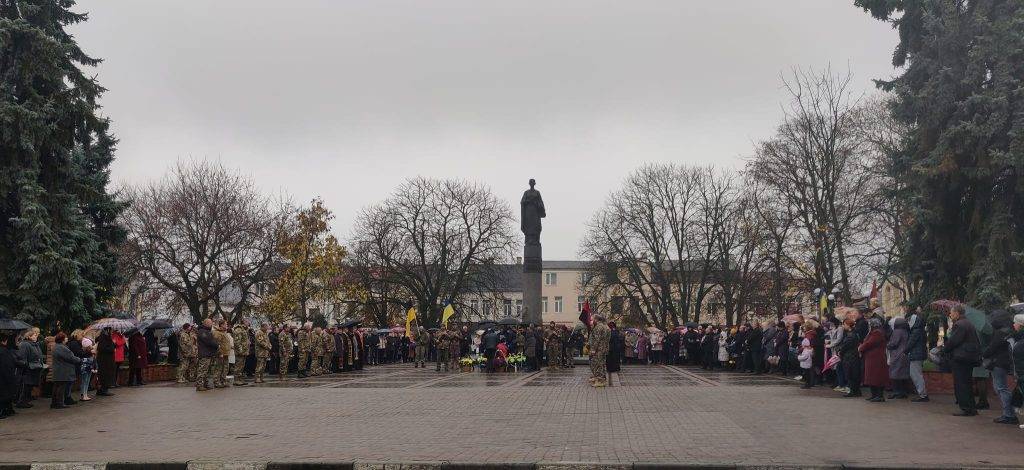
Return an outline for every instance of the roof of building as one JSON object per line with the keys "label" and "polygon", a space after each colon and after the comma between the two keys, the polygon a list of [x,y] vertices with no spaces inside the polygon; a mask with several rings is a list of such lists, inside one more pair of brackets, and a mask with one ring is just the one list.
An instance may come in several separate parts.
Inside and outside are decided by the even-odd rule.
{"label": "roof of building", "polygon": [[585,270],[589,268],[590,262],[586,261],[568,260],[543,260],[543,269],[554,270]]}

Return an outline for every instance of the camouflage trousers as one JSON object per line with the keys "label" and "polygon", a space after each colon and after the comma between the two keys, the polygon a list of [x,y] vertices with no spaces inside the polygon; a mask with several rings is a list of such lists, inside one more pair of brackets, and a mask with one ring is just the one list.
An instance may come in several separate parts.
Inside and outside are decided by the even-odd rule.
{"label": "camouflage trousers", "polygon": [[449,362],[448,360],[450,370],[455,371],[461,370],[459,363],[460,357],[458,351],[454,349],[449,349]]}
{"label": "camouflage trousers", "polygon": [[425,367],[426,358],[428,351],[427,347],[423,346],[416,346],[415,351],[415,367]]}
{"label": "camouflage trousers", "polygon": [[255,370],[254,374],[256,382],[263,382],[263,379],[266,367],[267,362],[269,358],[265,357],[258,357],[257,355],[255,365]]}
{"label": "camouflage trousers", "polygon": [[231,374],[233,378],[234,385],[246,385],[247,383],[245,379],[245,366],[248,355],[236,355],[236,362],[232,366]]}
{"label": "camouflage trousers", "polygon": [[597,381],[607,383],[608,377],[606,358],[607,358],[607,354],[592,354],[590,357],[590,365],[593,376]]}
{"label": "camouflage trousers", "polygon": [[228,373],[229,365],[227,356],[218,356],[215,361],[213,368],[215,373],[213,375],[213,383],[214,387],[227,387],[226,378]]}
{"label": "camouflage trousers", "polygon": [[196,379],[197,359],[196,357],[181,357],[179,365],[177,369],[177,382],[182,383],[194,381]]}
{"label": "camouflage trousers", "polygon": [[324,372],[322,366],[323,356],[321,355],[314,355],[312,361],[310,369],[310,374],[316,376],[320,375]]}
{"label": "camouflage trousers", "polygon": [[442,368],[446,371],[449,369],[450,360],[449,357],[449,349],[437,349],[437,355],[436,370],[441,372]]}
{"label": "camouflage trousers", "polygon": [[562,348],[560,344],[554,343],[556,344],[548,344],[546,348],[548,356],[548,367],[558,367],[561,363]]}
{"label": "camouflage trousers", "polygon": [[289,372],[288,371],[290,360],[290,355],[280,355],[279,358],[278,373],[279,377],[282,377]]}
{"label": "camouflage trousers", "polygon": [[298,354],[297,372],[301,373],[305,372],[308,373],[309,371],[308,367],[309,353],[308,351],[300,351]]}
{"label": "camouflage trousers", "polygon": [[213,368],[214,358],[198,358],[194,374],[194,379],[197,390],[209,388],[211,380],[213,377]]}

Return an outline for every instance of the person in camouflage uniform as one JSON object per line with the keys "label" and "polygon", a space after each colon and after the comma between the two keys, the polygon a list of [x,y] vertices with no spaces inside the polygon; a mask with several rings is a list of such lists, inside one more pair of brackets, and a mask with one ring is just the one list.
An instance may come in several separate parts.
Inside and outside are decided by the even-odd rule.
{"label": "person in camouflage uniform", "polygon": [[449,365],[450,370],[455,371],[460,370],[459,362],[460,358],[460,352],[462,340],[460,333],[456,329],[448,330],[448,337],[449,345],[448,349]]}
{"label": "person in camouflage uniform", "polygon": [[335,362],[336,344],[335,338],[336,328],[331,328],[323,332],[324,350],[325,348],[324,360],[324,364],[323,368],[325,373],[330,374],[335,372],[335,368],[336,360]]}
{"label": "person in camouflage uniform", "polygon": [[545,348],[548,359],[548,365],[549,369],[557,369],[561,363],[562,346],[560,333],[558,328],[554,322],[551,322],[545,338]]}
{"label": "person in camouflage uniform", "polygon": [[309,375],[313,376],[317,376],[321,375],[321,367],[320,367],[323,354],[323,347],[321,329],[320,327],[314,327],[309,334],[310,349],[311,361],[309,369]]}
{"label": "person in camouflage uniform", "polygon": [[245,379],[245,367],[250,348],[250,337],[249,333],[248,322],[244,320],[234,325],[232,331],[232,335],[234,342],[235,362],[233,365],[231,373],[234,379],[234,385],[239,386],[249,385]]}
{"label": "person in camouflage uniform", "polygon": [[311,331],[310,331],[312,324],[307,322],[298,330],[296,340],[298,344],[297,348],[298,352],[297,377],[300,378],[309,376],[309,358],[311,350],[311,338],[310,340]]}
{"label": "person in camouflage uniform", "polygon": [[428,332],[424,327],[421,326],[417,329],[415,350],[414,367],[418,368],[421,367],[425,368],[425,362],[430,343],[430,336]]}
{"label": "person in camouflage uniform", "polygon": [[279,359],[278,374],[279,380],[284,380],[287,373],[294,346],[294,341],[289,327],[285,326],[280,331],[278,335],[278,340],[279,348],[278,355]]}
{"label": "person in camouflage uniform", "polygon": [[434,335],[434,342],[437,353],[436,362],[436,371],[441,372],[442,368],[446,371],[448,370],[449,360],[448,356],[449,342],[447,330],[443,327]]}
{"label": "person in camouflage uniform", "polygon": [[223,388],[227,387],[226,379],[228,368],[228,359],[231,349],[227,321],[223,320],[219,323],[217,328],[213,329],[213,334],[218,346],[217,357],[214,366],[215,374],[213,380],[213,384],[214,388]]}
{"label": "person in camouflage uniform", "polygon": [[592,386],[597,387],[604,387],[608,385],[608,375],[606,361],[610,345],[610,339],[611,333],[609,328],[605,323],[604,317],[600,315],[595,315],[595,323],[590,334],[588,345],[591,368],[593,376],[590,381]]}
{"label": "person in camouflage uniform", "polygon": [[561,361],[563,367],[570,368],[574,367],[573,346],[571,343],[571,331],[564,325],[561,326],[560,336],[562,347]]}
{"label": "person in camouflage uniform", "polygon": [[269,360],[272,347],[269,334],[270,326],[264,323],[254,336],[256,362],[255,367],[255,374],[254,383],[263,383],[264,374],[268,360]]}
{"label": "person in camouflage uniform", "polygon": [[197,357],[198,353],[196,339],[196,335],[191,325],[186,323],[178,333],[179,349],[179,357],[180,361],[177,371],[177,383],[184,383],[194,381],[196,376]]}

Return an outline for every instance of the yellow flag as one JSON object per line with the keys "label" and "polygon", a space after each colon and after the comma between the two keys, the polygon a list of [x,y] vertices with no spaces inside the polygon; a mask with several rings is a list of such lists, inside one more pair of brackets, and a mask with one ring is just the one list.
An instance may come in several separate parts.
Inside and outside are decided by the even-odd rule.
{"label": "yellow flag", "polygon": [[411,332],[411,325],[412,321],[416,319],[416,310],[414,306],[408,310],[405,328],[406,328],[406,336],[412,337]]}
{"label": "yellow flag", "polygon": [[820,299],[820,308],[821,312],[823,312],[827,311],[828,307],[828,300],[826,295],[822,295]]}
{"label": "yellow flag", "polygon": [[456,313],[452,304],[448,304],[443,311],[442,320],[444,327],[447,327],[449,318],[453,316]]}

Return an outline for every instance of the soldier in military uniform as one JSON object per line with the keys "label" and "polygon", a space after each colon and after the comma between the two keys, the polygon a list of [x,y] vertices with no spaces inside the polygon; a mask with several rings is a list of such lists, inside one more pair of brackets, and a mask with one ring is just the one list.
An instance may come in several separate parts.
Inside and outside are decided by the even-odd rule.
{"label": "soldier in military uniform", "polygon": [[234,385],[239,386],[249,385],[245,379],[245,367],[250,348],[250,341],[249,330],[247,321],[242,321],[235,324],[232,330],[232,335],[234,342],[235,362],[233,365],[231,373],[234,379]]}
{"label": "soldier in military uniform", "polygon": [[436,371],[440,372],[443,368],[446,372],[448,369],[448,362],[449,342],[447,330],[443,327],[434,335],[434,342],[437,353],[436,364]]}
{"label": "soldier in military uniform", "polygon": [[571,342],[571,331],[564,325],[561,326],[560,336],[562,347],[562,366],[568,368],[574,367],[573,346]]}
{"label": "soldier in military uniform", "polygon": [[196,336],[194,331],[190,324],[186,323],[178,333],[179,351],[179,357],[180,361],[177,371],[177,383],[184,383],[195,380],[198,350],[197,352]]}
{"label": "soldier in military uniform", "polygon": [[425,361],[429,348],[430,340],[430,336],[427,330],[421,325],[417,330],[415,352],[415,359],[414,367],[418,368],[421,367],[425,368]]}
{"label": "soldier in military uniform", "polygon": [[311,350],[310,330],[312,325],[310,322],[306,322],[297,332],[298,353],[297,376],[298,378],[309,377],[309,358]]}
{"label": "soldier in military uniform", "polygon": [[270,328],[269,324],[263,324],[260,329],[256,332],[254,339],[255,345],[255,356],[256,358],[254,383],[263,383],[264,372],[271,353],[271,343],[269,333]]}
{"label": "soldier in military uniform", "polygon": [[561,363],[561,359],[562,347],[560,334],[558,328],[554,322],[551,322],[549,329],[546,333],[545,346],[548,358],[548,365],[549,369],[557,369]]}
{"label": "soldier in military uniform", "polygon": [[460,351],[462,340],[460,333],[457,330],[453,329],[448,331],[449,347],[448,346],[449,366],[450,370],[455,371],[460,370],[459,364],[460,356]]}
{"label": "soldier in military uniform", "polygon": [[324,347],[325,351],[324,356],[324,370],[326,374],[335,373],[337,361],[335,360],[336,344],[335,337],[336,329],[332,327],[328,330],[324,331],[323,336]]}
{"label": "soldier in military uniform", "polygon": [[318,376],[322,374],[322,368],[321,366],[324,352],[324,348],[322,330],[320,327],[315,327],[310,334],[310,346],[312,358],[310,369],[310,375],[314,376]]}
{"label": "soldier in military uniform", "polygon": [[287,373],[294,346],[294,341],[289,327],[286,326],[282,328],[278,334],[278,342],[279,346],[278,355],[279,359],[278,376],[280,380],[284,380]]}
{"label": "soldier in military uniform", "polygon": [[605,318],[600,315],[595,315],[595,324],[592,329],[588,343],[590,362],[593,376],[590,381],[593,387],[605,387],[608,383],[608,374],[606,364],[607,355],[609,350],[611,333],[609,328],[605,323]]}
{"label": "soldier in military uniform", "polygon": [[213,380],[213,384],[214,388],[223,388],[227,387],[226,379],[228,368],[228,358],[231,351],[231,340],[229,336],[227,321],[221,320],[217,327],[213,330],[213,334],[218,346],[217,356],[214,365],[215,374]]}

